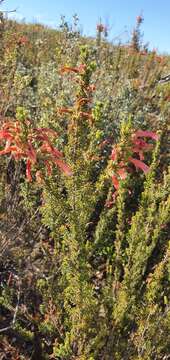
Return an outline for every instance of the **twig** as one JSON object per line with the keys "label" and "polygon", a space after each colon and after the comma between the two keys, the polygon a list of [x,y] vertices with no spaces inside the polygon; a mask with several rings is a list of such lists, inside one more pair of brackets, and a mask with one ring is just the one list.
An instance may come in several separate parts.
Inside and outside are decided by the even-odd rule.
{"label": "twig", "polygon": [[17,302],[14,313],[11,325],[8,326],[4,328],[0,329],[0,333],[6,332],[6,331],[11,329],[13,328],[15,324],[18,311],[19,307],[20,297],[20,288],[19,288],[17,296]]}
{"label": "twig", "polygon": [[13,9],[15,10],[2,10],[2,12],[6,14],[11,13],[13,13],[17,11],[17,9]]}

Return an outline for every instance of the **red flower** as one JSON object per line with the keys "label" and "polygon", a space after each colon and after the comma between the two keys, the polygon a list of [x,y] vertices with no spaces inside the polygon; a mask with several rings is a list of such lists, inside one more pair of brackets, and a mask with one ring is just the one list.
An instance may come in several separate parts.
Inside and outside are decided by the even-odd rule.
{"label": "red flower", "polygon": [[118,152],[116,148],[113,148],[111,155],[111,159],[114,161],[118,160],[117,159]]}
{"label": "red flower", "polygon": [[136,20],[137,24],[141,24],[143,21],[143,17],[140,15],[136,17]]}
{"label": "red flower", "polygon": [[98,32],[102,33],[102,31],[103,33],[106,29],[104,25],[100,23],[101,24],[97,24],[96,28]]}
{"label": "red flower", "polygon": [[87,98],[82,98],[84,97],[80,98],[76,101],[76,105],[79,107],[83,104],[91,102],[91,99]]}
{"label": "red flower", "polygon": [[141,54],[139,55],[146,56],[147,56],[147,52],[145,50],[143,51],[138,52]]}
{"label": "red flower", "polygon": [[156,133],[149,131],[148,131],[139,130],[135,132],[134,136],[135,138],[142,137],[146,137],[151,138],[155,140],[158,140],[159,138],[159,137]]}
{"label": "red flower", "polygon": [[91,92],[95,91],[96,90],[96,86],[93,84],[92,84],[88,86],[87,90]]}
{"label": "red flower", "polygon": [[[19,160],[22,158],[26,159],[26,176],[28,181],[32,181],[32,177],[31,172],[32,166],[38,166],[39,162],[39,158],[44,161],[48,176],[50,176],[52,172],[52,165],[56,165],[68,176],[72,175],[70,167],[59,159],[63,158],[63,154],[57,149],[53,146],[51,142],[50,137],[54,138],[58,135],[54,130],[47,128],[30,128],[27,138],[23,140],[22,128],[18,121],[15,122],[9,122],[3,125],[3,127],[0,131],[0,140],[6,141],[6,145],[4,149],[0,151],[0,155],[5,155],[11,153],[11,154],[15,160]],[[42,172],[38,170],[36,173],[36,178],[40,183],[40,177],[42,177]],[[27,126],[27,131],[31,123],[25,120],[25,126]]]}
{"label": "red flower", "polygon": [[26,153],[33,163],[35,164],[37,160],[36,153],[36,152],[32,144],[29,142],[28,145],[28,151],[27,149]]}
{"label": "red flower", "polygon": [[45,153],[45,152],[50,154],[53,155],[53,156],[58,158],[63,157],[63,155],[59,150],[55,148],[48,142],[44,142],[42,146],[40,148],[41,152]]}
{"label": "red flower", "polygon": [[14,152],[18,150],[16,146],[8,146],[6,147],[5,148],[5,149],[0,151],[0,155],[4,155],[10,153],[10,152]]}
{"label": "red flower", "polygon": [[55,159],[54,162],[58,167],[59,165],[59,168],[66,174],[64,175],[70,176],[74,175],[73,174],[69,166],[59,159]]}
{"label": "red flower", "polygon": [[65,108],[61,108],[59,109],[58,110],[58,111],[60,114],[65,113],[69,113],[69,114],[73,112],[73,110],[71,109]]}
{"label": "red flower", "polygon": [[119,182],[118,178],[114,175],[112,175],[112,181],[114,186],[117,191],[119,187]]}
{"label": "red flower", "polygon": [[[126,149],[128,156],[124,150],[124,154],[121,148],[121,153],[119,153],[119,149],[117,145],[112,151],[111,155],[111,159],[115,164],[114,175],[112,175],[112,181],[114,186],[117,191],[119,187],[119,181],[121,180],[125,180],[127,176],[127,173],[131,171],[131,169],[128,169],[128,162],[132,163],[135,167],[137,169],[141,169],[146,175],[150,169],[151,168],[142,161],[141,160],[144,160],[144,152],[149,151],[154,146],[151,144],[149,144],[140,137],[144,137],[149,138],[156,140],[158,140],[158,136],[156,133],[149,131],[138,130],[132,135],[131,140],[131,145],[128,145],[127,150]],[[133,152],[134,153],[138,154],[140,160],[128,155],[131,153],[133,156]]]}
{"label": "red flower", "polygon": [[1,130],[0,133],[0,139],[8,140],[12,140],[13,138],[13,136],[11,135],[9,131],[5,130]]}
{"label": "red flower", "polygon": [[144,157],[143,152],[152,149],[153,145],[151,144],[146,143],[144,140],[136,138],[136,139],[133,140],[134,148],[133,146],[132,150],[134,153],[138,153],[140,158],[140,160],[144,160]]}
{"label": "red flower", "polygon": [[122,180],[125,180],[127,176],[127,170],[125,168],[121,168],[120,170],[119,168],[117,172],[118,174]]}
{"label": "red flower", "polygon": [[25,153],[19,150],[17,152],[13,153],[12,152],[12,156],[13,156],[15,160],[19,160],[25,157]]}
{"label": "red flower", "polygon": [[79,112],[80,116],[87,117],[88,118],[92,118],[92,117],[91,113],[85,112],[80,112],[80,114]]}
{"label": "red flower", "polygon": [[51,136],[55,138],[56,137],[58,137],[58,133],[54,130],[49,128],[35,128],[34,131],[38,133],[40,133],[44,135],[45,134],[49,136]]}
{"label": "red flower", "polygon": [[99,144],[99,148],[102,149],[108,144],[111,142],[107,139],[103,141]]}
{"label": "red flower", "polygon": [[149,169],[150,169],[149,166],[148,166],[143,162],[141,160],[135,159],[131,157],[130,156],[128,160],[135,165],[136,168],[140,168],[144,173],[148,173]]}
{"label": "red flower", "polygon": [[21,45],[26,45],[30,42],[29,41],[28,37],[23,35],[24,36],[21,36],[18,40],[18,44]]}
{"label": "red flower", "polygon": [[39,171],[41,170],[37,171],[35,177],[36,175],[36,181],[40,184],[44,183],[43,182],[43,176],[41,171]]}
{"label": "red flower", "polygon": [[51,176],[52,172],[52,163],[51,165],[50,161],[46,160],[44,162],[47,169],[47,172],[48,176]]}
{"label": "red flower", "polygon": [[80,73],[84,73],[86,69],[86,65],[85,64],[81,64],[77,67],[72,67],[66,66],[61,69],[61,73],[69,72]]}
{"label": "red flower", "polygon": [[30,181],[31,182],[32,181],[31,170],[31,164],[32,166],[30,159],[28,159],[26,163],[26,176],[29,182]]}

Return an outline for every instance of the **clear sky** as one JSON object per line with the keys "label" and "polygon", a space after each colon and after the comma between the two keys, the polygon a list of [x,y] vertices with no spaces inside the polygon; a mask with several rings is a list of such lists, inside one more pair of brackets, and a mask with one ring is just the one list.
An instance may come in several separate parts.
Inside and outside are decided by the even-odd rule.
{"label": "clear sky", "polygon": [[109,26],[110,30],[110,39],[113,40],[122,33],[122,41],[127,41],[129,38],[137,15],[143,14],[144,18],[144,22],[142,26],[142,30],[144,34],[144,42],[149,42],[151,49],[155,48],[160,52],[166,52],[170,53],[170,0],[88,0],[9,0],[4,1],[3,9],[8,10],[18,9],[16,13],[9,15],[21,20],[25,18],[26,21],[30,21],[44,23],[55,28],[60,24],[60,15],[65,15],[68,22],[70,22],[73,14],[77,13],[80,19],[80,23],[82,27],[84,35],[94,35],[96,24],[101,17],[103,23]]}

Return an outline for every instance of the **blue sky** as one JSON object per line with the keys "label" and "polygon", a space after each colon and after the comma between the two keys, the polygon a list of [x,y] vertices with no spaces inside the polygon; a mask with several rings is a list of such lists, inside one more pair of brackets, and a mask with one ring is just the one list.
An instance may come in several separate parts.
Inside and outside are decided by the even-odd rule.
{"label": "blue sky", "polygon": [[20,20],[24,19],[27,21],[44,23],[53,27],[57,27],[60,22],[60,16],[65,14],[67,21],[71,22],[72,14],[77,13],[80,19],[80,23],[83,30],[83,34],[88,35],[95,35],[95,26],[101,17],[103,23],[109,24],[110,32],[110,39],[116,41],[116,37],[121,34],[122,41],[127,41],[129,38],[137,15],[143,13],[144,18],[144,22],[142,26],[142,30],[144,34],[144,42],[149,42],[151,49],[156,48],[160,52],[166,52],[170,53],[170,0],[88,0],[9,0],[4,1],[3,9],[8,10],[18,9],[17,10],[16,14],[9,14]]}

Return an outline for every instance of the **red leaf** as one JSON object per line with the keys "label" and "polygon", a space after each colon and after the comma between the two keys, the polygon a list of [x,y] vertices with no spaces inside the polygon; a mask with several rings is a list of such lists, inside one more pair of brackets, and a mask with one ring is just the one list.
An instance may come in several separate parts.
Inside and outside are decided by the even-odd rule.
{"label": "red leaf", "polygon": [[149,166],[148,166],[143,162],[137,159],[136,159],[129,157],[129,158],[128,160],[135,165],[136,168],[140,168],[144,173],[148,173],[149,169],[150,170]]}
{"label": "red leaf", "polygon": [[114,186],[117,191],[119,187],[119,182],[116,176],[114,175],[112,175],[112,181]]}

